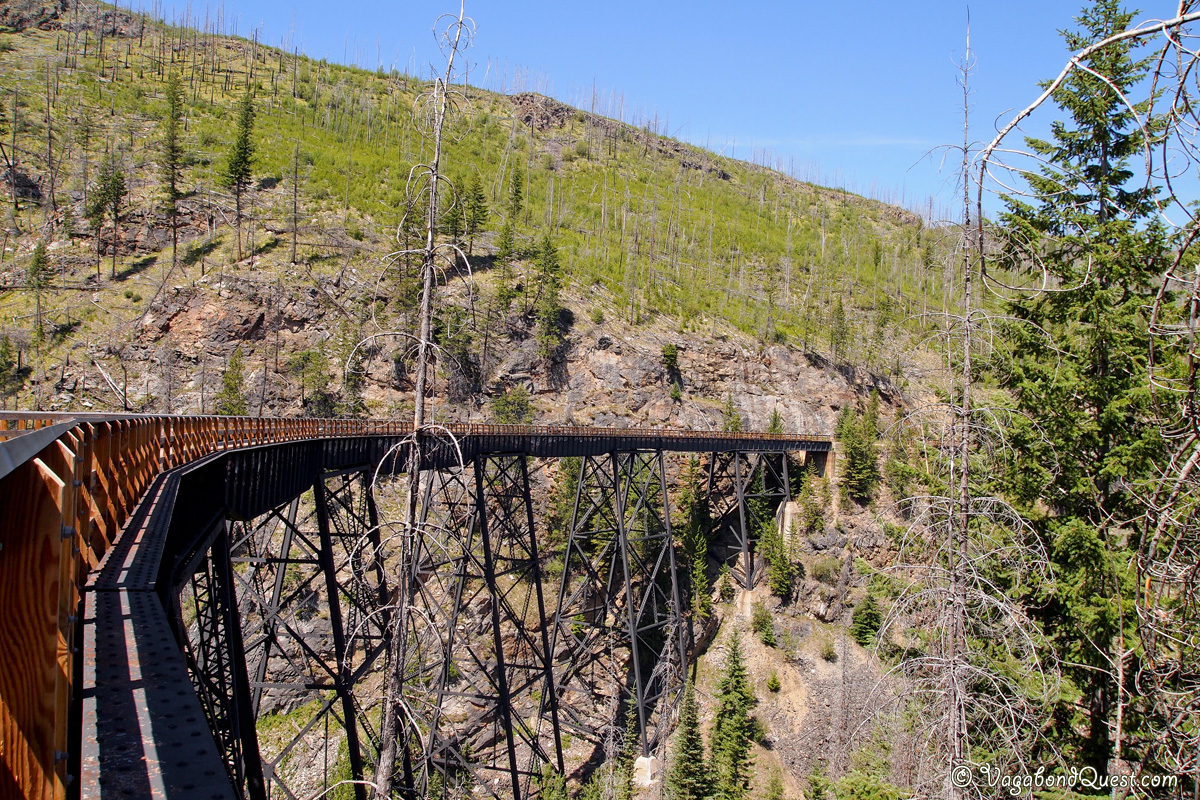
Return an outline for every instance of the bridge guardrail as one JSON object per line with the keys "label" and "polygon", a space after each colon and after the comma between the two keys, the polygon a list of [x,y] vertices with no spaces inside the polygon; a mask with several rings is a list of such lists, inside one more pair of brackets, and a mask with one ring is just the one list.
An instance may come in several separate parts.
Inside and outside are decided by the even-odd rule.
{"label": "bridge guardrail", "polygon": [[[412,424],[383,420],[236,417],[1,411],[0,447],[21,455],[0,459],[0,642],[0,740],[6,744],[0,759],[0,794],[55,800],[66,796],[71,694],[79,647],[81,594],[88,572],[98,564],[158,473],[221,450],[318,438],[411,435]],[[430,435],[538,437],[615,437],[626,439],[742,440],[828,442],[827,436],[628,428],[603,428],[458,423],[429,427]],[[64,432],[43,443],[36,438],[41,430],[70,423]]]}

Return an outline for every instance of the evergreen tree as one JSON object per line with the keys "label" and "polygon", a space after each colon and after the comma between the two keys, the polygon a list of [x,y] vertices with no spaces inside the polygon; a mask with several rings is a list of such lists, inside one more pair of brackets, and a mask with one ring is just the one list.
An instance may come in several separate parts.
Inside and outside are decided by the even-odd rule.
{"label": "evergreen tree", "polygon": [[239,103],[237,111],[236,130],[222,178],[224,184],[234,192],[235,200],[235,223],[237,230],[237,260],[242,261],[241,223],[243,218],[242,207],[243,195],[250,185],[255,156],[253,133],[255,114],[253,93],[248,89]]}
{"label": "evergreen tree", "polygon": [[743,418],[738,411],[731,394],[727,394],[727,397],[722,408],[722,413],[723,423],[722,430],[725,432],[741,432],[744,428]]}
{"label": "evergreen tree", "polygon": [[245,380],[244,369],[244,360],[239,346],[235,348],[229,359],[222,378],[222,387],[216,398],[215,413],[219,415],[232,416],[245,416],[248,412],[248,403],[244,385]]}
{"label": "evergreen tree", "polygon": [[[1149,60],[1135,58],[1136,41],[1124,40],[1092,53],[1053,93],[1052,98],[1068,118],[1051,125],[1052,141],[1026,140],[1043,165],[1038,172],[1025,173],[1031,192],[1025,199],[1005,197],[1009,269],[1035,263],[1038,283],[1045,268],[1057,289],[1011,302],[1010,314],[1019,320],[1005,331],[1014,356],[995,373],[1038,432],[1016,432],[1019,455],[1009,490],[1024,501],[1052,548],[1060,579],[1054,602],[1043,611],[1045,625],[1062,649],[1059,654],[1072,687],[1053,716],[1060,747],[1105,774],[1109,759],[1117,757],[1112,737],[1119,707],[1135,684],[1136,650],[1129,566],[1136,558],[1125,519],[1152,529],[1130,488],[1152,477],[1164,448],[1145,378],[1150,341],[1147,316],[1166,264],[1167,247],[1155,204],[1156,189],[1134,172],[1148,139],[1161,125],[1144,102],[1131,108],[1125,99],[1148,72]],[[1079,31],[1063,33],[1067,49],[1073,52],[1125,30],[1134,17],[1115,0],[1096,0],[1078,16]],[[1123,747],[1137,752],[1139,716],[1124,714]],[[1073,692],[1084,699],[1080,706],[1070,700]]]}
{"label": "evergreen tree", "polygon": [[666,782],[668,800],[702,800],[708,796],[710,789],[710,778],[704,750],[694,686],[690,680],[686,684],[680,714],[676,744]]}
{"label": "evergreen tree", "polygon": [[837,436],[842,446],[842,456],[839,482],[844,492],[851,498],[859,502],[865,502],[869,500],[879,482],[878,451],[869,417],[861,417],[854,410],[846,409],[839,420]]}
{"label": "evergreen tree", "polygon": [[739,636],[736,631],[731,634],[725,666],[716,694],[716,707],[711,737],[711,746],[716,797],[722,800],[744,800],[749,790],[753,762],[750,753],[754,724],[750,711],[756,702],[746,669]]}
{"label": "evergreen tree", "polygon": [[476,173],[472,178],[467,192],[466,199],[465,232],[468,238],[468,252],[472,254],[474,238],[485,229],[489,213],[485,194],[479,177]]}
{"label": "evergreen tree", "polygon": [[636,760],[641,753],[638,715],[636,704],[631,702],[626,709],[626,723],[621,742],[621,746],[616,759],[614,774],[615,784],[615,800],[633,800],[635,795],[634,778],[634,771]]}
{"label": "evergreen tree", "polygon": [[50,288],[53,275],[51,270],[44,243],[39,240],[35,246],[30,263],[26,272],[26,287],[34,294],[36,307],[36,335],[39,340],[44,337],[43,316],[43,297]]}
{"label": "evergreen tree", "polygon": [[[111,217],[113,224],[111,277],[115,278],[115,268],[119,238],[119,223],[124,200],[128,192],[125,175],[116,154],[110,150],[102,160],[90,197],[87,215],[97,236],[97,247],[99,248],[99,232],[106,214]],[[99,255],[97,261],[97,274],[99,277]]]}
{"label": "evergreen tree", "polygon": [[768,421],[768,426],[766,432],[772,434],[782,434],[784,431],[784,423],[782,414],[777,407],[773,409]]}
{"label": "evergreen tree", "polygon": [[560,319],[561,314],[560,295],[562,279],[558,250],[550,236],[545,235],[538,250],[536,280],[538,287],[538,295],[535,301],[536,321],[536,340],[539,354],[543,360],[549,360],[564,341]]}
{"label": "evergreen tree", "polygon": [[865,647],[873,644],[883,620],[882,612],[877,600],[869,591],[864,600],[853,610],[850,633],[857,643]]}
{"label": "evergreen tree", "polygon": [[19,379],[18,365],[16,348],[9,335],[0,335],[0,409],[7,410],[7,399],[17,392]]}
{"label": "evergreen tree", "polygon": [[508,222],[515,227],[523,207],[523,197],[524,199],[523,187],[524,183],[522,174],[520,170],[514,170],[511,178],[508,202]]}
{"label": "evergreen tree", "polygon": [[782,533],[774,519],[765,522],[760,533],[760,548],[767,565],[768,584],[773,594],[781,598],[786,598],[790,595],[795,574],[795,566],[787,551]]}
{"label": "evergreen tree", "polygon": [[172,243],[172,267],[177,266],[178,222],[178,202],[184,195],[181,185],[184,155],[182,123],[184,114],[184,97],[181,79],[177,72],[172,72],[168,78],[164,93],[166,104],[161,144],[160,165],[163,183],[163,193],[171,223]]}

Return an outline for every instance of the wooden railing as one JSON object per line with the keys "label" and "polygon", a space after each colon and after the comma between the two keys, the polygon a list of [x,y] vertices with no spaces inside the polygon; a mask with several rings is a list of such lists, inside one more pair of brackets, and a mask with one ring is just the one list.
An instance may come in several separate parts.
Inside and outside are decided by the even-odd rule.
{"label": "wooden railing", "polygon": [[[71,684],[77,661],[82,591],[88,572],[99,563],[157,474],[225,449],[320,438],[362,436],[403,436],[412,432],[409,424],[392,421],[333,419],[272,419],[206,416],[160,416],[0,412],[0,441],[5,441],[7,462],[0,461],[0,748],[0,797],[61,799],[66,795]],[[826,437],[722,432],[468,424],[455,424],[432,429],[457,436],[526,436],[712,439],[828,441]],[[54,439],[44,428],[63,426]],[[7,451],[24,452],[17,463]]]}

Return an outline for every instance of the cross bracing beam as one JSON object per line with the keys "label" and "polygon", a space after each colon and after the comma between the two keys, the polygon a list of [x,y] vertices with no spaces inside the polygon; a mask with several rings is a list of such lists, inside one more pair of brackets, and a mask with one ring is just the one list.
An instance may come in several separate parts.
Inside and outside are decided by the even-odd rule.
{"label": "cross bracing beam", "polygon": [[[107,687],[85,702],[90,719],[110,719],[107,706],[127,690],[135,708],[147,702],[142,730],[167,732],[171,692],[112,681],[103,659],[93,660],[101,641],[88,626],[153,624],[147,603],[172,611],[175,589],[192,593],[186,620],[181,603],[173,624],[181,670],[187,649],[196,668],[193,681],[212,687],[210,714],[221,721],[210,727],[239,794],[288,797],[269,764],[280,744],[261,735],[261,717],[296,713],[279,699],[290,693],[307,698],[301,732],[325,740],[358,736],[359,765],[348,763],[342,774],[370,778],[378,733],[377,716],[355,691],[377,670],[393,601],[386,579],[398,565],[384,563],[379,539],[379,514],[361,476],[396,473],[405,463],[409,430],[387,422],[124,416],[33,420],[32,430],[0,446],[0,501],[18,512],[0,520],[6,558],[0,563],[0,586],[15,587],[26,578],[5,568],[51,533],[74,545],[61,551],[61,575],[77,588],[94,564],[96,580],[89,579],[80,601],[56,596],[62,627],[47,638],[71,642],[73,619],[83,619],[84,680]],[[491,747],[496,769],[527,792],[539,766],[558,767],[561,732],[598,721],[563,699],[590,673],[608,678],[617,705],[634,703],[643,749],[658,741],[682,660],[663,641],[679,642],[679,589],[664,579],[674,573],[661,451],[727,453],[802,452],[823,461],[830,443],[820,437],[455,425],[446,431],[458,438],[425,449],[421,461],[430,476],[466,463],[464,508],[473,521],[458,520],[459,557],[428,557],[425,581],[460,587],[459,620],[477,602],[490,640],[481,677],[456,676],[465,636],[421,637],[431,662],[444,673],[445,701],[462,688],[489,695],[493,709],[451,721],[462,730],[437,729],[456,747],[466,740],[462,731],[493,729],[506,708],[513,738],[468,734],[480,746],[461,757],[470,771],[484,760],[477,754]],[[614,541],[607,553],[597,553],[601,524],[572,531],[596,541],[584,548],[595,578],[583,597],[569,581],[565,599],[605,616],[600,630],[621,644],[607,658],[570,653],[571,625],[551,598],[521,589],[549,557],[541,548],[528,502],[528,458],[574,456],[602,462]],[[5,750],[4,761],[20,786],[68,781],[78,773],[78,752],[41,758],[61,766],[38,773],[25,768],[29,755],[59,734],[41,736],[36,719],[10,703],[24,692],[0,653],[0,700],[27,736],[28,751]],[[144,778],[124,785],[164,786],[167,796],[187,796],[198,761],[179,769],[156,758],[127,759],[127,769],[146,772]],[[55,652],[30,638],[41,629],[23,622],[20,609],[0,615],[11,653]],[[314,640],[299,607],[314,598],[338,603],[341,634],[331,620]],[[100,771],[114,764],[104,739],[85,732]],[[162,682],[178,672],[155,650],[155,669],[142,673]],[[514,619],[554,618],[554,624],[528,624],[529,637],[515,633]],[[23,497],[43,497],[27,487],[45,485],[44,503],[26,514]],[[103,592],[125,600],[132,612],[112,613]],[[744,477],[740,507],[754,499],[754,480]],[[434,748],[414,751],[428,762],[447,765]],[[505,527],[524,507],[527,521],[515,532]],[[70,601],[103,613],[71,616]],[[658,458],[659,498],[654,497],[651,460]],[[318,496],[323,496],[325,524],[317,517]],[[499,702],[502,677],[508,689],[507,702]]]}

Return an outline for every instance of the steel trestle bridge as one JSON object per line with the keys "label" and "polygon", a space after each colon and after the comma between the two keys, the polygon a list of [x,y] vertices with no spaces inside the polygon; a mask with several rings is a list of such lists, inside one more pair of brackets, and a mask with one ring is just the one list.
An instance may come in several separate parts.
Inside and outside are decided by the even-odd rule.
{"label": "steel trestle bridge", "polygon": [[[703,454],[711,527],[731,543],[723,554],[745,587],[758,578],[750,511],[790,499],[795,468],[832,469],[832,443],[824,436],[672,430],[482,425],[442,425],[414,437],[410,425],[387,421],[0,412],[0,797],[296,798],[313,796],[338,782],[337,796],[366,798],[381,744],[382,697],[387,676],[398,675],[401,747],[396,770],[405,797],[452,796],[461,792],[516,798],[536,794],[541,772],[601,757],[615,730],[631,722],[643,755],[662,748],[696,644],[689,569],[676,562],[666,453]],[[420,523],[399,564],[401,526],[390,520],[379,482],[406,471],[413,441],[421,448]],[[568,534],[552,537],[535,515],[531,471],[572,469],[574,490]],[[407,598],[397,598],[397,571],[404,570]]]}

